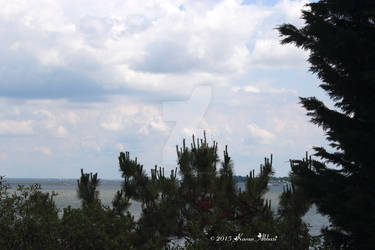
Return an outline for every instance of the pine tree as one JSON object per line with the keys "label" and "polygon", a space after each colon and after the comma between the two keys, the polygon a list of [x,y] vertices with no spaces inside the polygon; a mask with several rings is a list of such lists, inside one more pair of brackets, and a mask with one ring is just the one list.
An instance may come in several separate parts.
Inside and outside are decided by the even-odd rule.
{"label": "pine tree", "polygon": [[308,4],[302,15],[305,24],[301,29],[289,24],[284,24],[278,28],[283,37],[282,44],[291,43],[310,52],[308,61],[311,65],[310,70],[317,75],[322,82],[320,86],[330,97],[336,108],[330,108],[314,97],[301,98],[301,102],[307,111],[313,123],[322,127],[324,131],[332,149],[328,150],[321,147],[315,147],[315,155],[321,158],[324,162],[307,159],[292,162],[292,175],[294,184],[303,191],[312,202],[316,203],[320,212],[329,216],[331,221],[331,227],[324,230],[327,246],[331,249],[372,249],[375,245],[375,192],[373,182],[375,178],[375,171],[373,157],[375,151],[375,0],[321,0]]}
{"label": "pine tree", "polygon": [[116,204],[118,208],[114,209],[104,205],[100,202],[98,188],[100,181],[97,174],[85,173],[81,170],[81,176],[77,183],[77,194],[83,205],[79,208],[73,208],[69,206],[63,209],[63,215],[60,221],[58,238],[61,249],[98,249],[102,250],[109,249],[132,249],[134,224],[133,218],[128,214],[126,204],[121,200]]}
{"label": "pine tree", "polygon": [[80,180],[77,180],[78,189],[77,190],[77,194],[80,199],[81,199],[82,203],[82,205],[89,205],[99,201],[99,192],[96,187],[98,187],[100,182],[98,178],[97,177],[97,172],[93,175],[92,173],[88,174],[83,172],[83,169],[81,169],[81,175]]}
{"label": "pine tree", "polygon": [[[122,211],[116,207],[124,203],[128,204],[132,199],[142,203],[142,214],[137,223],[134,247],[141,249],[160,249],[164,247],[174,239],[184,239],[188,249],[281,249],[296,250],[307,249],[311,245],[311,241],[306,224],[302,222],[301,217],[305,212],[293,213],[296,209],[295,196],[288,188],[289,195],[282,198],[280,209],[284,212],[278,216],[271,208],[271,202],[264,199],[264,195],[267,191],[270,177],[273,173],[272,166],[272,158],[265,158],[265,162],[260,167],[260,172],[257,176],[252,170],[247,178],[244,190],[238,189],[233,179],[233,163],[225,146],[223,162],[219,158],[217,141],[209,145],[204,134],[204,139],[197,139],[193,136],[191,146],[187,147],[184,139],[181,147],[176,146],[178,168],[172,170],[170,176],[165,176],[163,168],[155,166],[151,171],[151,176],[146,175],[141,164],[136,159],[132,160],[128,152],[120,153],[119,164],[124,180],[122,189],[118,193],[113,203],[114,211]],[[265,233],[272,237],[279,235],[278,240],[274,242],[250,241],[240,241],[241,238],[257,238],[258,233]]]}

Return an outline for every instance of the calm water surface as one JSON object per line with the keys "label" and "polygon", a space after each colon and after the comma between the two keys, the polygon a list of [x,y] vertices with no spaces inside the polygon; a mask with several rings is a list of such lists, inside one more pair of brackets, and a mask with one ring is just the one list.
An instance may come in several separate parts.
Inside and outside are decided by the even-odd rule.
{"label": "calm water surface", "polygon": [[[80,207],[81,203],[77,196],[77,180],[69,179],[6,179],[11,186],[11,191],[15,190],[19,184],[27,186],[36,183],[41,184],[43,191],[50,192],[54,191],[59,194],[54,199],[57,207],[61,209],[70,205],[71,207],[76,208]],[[310,226],[310,232],[312,235],[316,235],[320,234],[320,227],[329,225],[328,217],[322,215],[318,213],[316,207],[313,205],[303,218]],[[121,180],[101,180],[101,183],[99,187],[99,196],[103,204],[110,206],[115,193],[121,188]],[[265,198],[271,201],[271,208],[275,211],[277,211],[279,200],[279,195],[282,193],[283,187],[282,185],[271,185],[268,192],[265,194]],[[141,205],[139,202],[133,201],[128,211],[137,219],[141,213]],[[245,186],[244,183],[237,183],[238,187],[244,190]]]}

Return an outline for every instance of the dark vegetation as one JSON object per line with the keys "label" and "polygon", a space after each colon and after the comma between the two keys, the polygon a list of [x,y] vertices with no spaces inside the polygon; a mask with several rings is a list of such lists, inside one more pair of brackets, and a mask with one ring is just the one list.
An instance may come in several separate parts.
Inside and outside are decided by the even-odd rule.
{"label": "dark vegetation", "polygon": [[[317,74],[322,81],[321,87],[326,91],[334,103],[335,108],[329,108],[314,97],[301,98],[301,103],[307,110],[312,122],[322,127],[326,133],[332,152],[320,147],[315,147],[315,155],[325,161],[315,160],[308,156],[302,160],[291,160],[291,185],[282,193],[277,213],[271,210],[270,201],[263,198],[273,173],[272,166],[272,157],[265,159],[257,176],[252,170],[245,179],[246,187],[244,191],[236,188],[235,181],[242,178],[233,176],[233,164],[226,148],[220,161],[216,143],[210,144],[204,139],[192,140],[192,145],[186,146],[185,141],[177,149],[178,168],[166,175],[163,168],[155,167],[148,176],[142,165],[127,152],[119,154],[119,165],[123,180],[122,187],[115,196],[111,207],[106,207],[101,203],[97,189],[100,182],[96,174],[81,173],[77,193],[82,202],[81,209],[65,208],[60,217],[53,200],[54,194],[43,193],[38,184],[27,187],[20,186],[15,193],[10,193],[6,182],[0,178],[0,249],[168,249],[178,239],[184,239],[186,249],[284,249],[289,250],[314,249],[375,249],[375,193],[374,189],[375,171],[373,160],[375,153],[375,69],[375,2],[371,0],[322,0],[308,4],[309,8],[302,13],[306,25],[300,29],[288,24],[278,27],[285,43],[291,43],[310,52],[311,71]],[[321,237],[313,238],[308,233],[308,226],[300,219],[314,202],[320,212],[330,216],[331,226],[323,230]],[[140,219],[135,221],[127,209],[133,200],[138,201],[143,205]],[[241,239],[257,238],[259,233],[269,234],[269,238],[277,237],[276,241],[242,241]]]}
{"label": "dark vegetation", "polygon": [[[81,171],[81,177],[77,184],[77,194],[82,202],[81,208],[75,209],[69,207],[64,209],[62,216],[58,217],[58,210],[53,201],[53,194],[43,193],[38,185],[27,187],[20,186],[16,193],[8,194],[6,183],[1,179],[0,223],[1,222],[0,249],[157,249],[172,248],[178,240],[183,241],[182,245],[188,249],[306,249],[313,244],[313,239],[308,233],[308,227],[301,219],[307,208],[300,206],[296,199],[294,188],[289,188],[282,194],[278,212],[272,212],[270,201],[262,199],[272,174],[272,158],[266,158],[260,168],[260,172],[256,177],[253,170],[246,179],[246,190],[239,190],[235,185],[232,162],[227,149],[223,153],[221,162],[217,151],[217,143],[209,144],[205,138],[196,140],[193,136],[193,142],[188,148],[183,140],[183,146],[177,149],[178,167],[166,176],[163,168],[155,167],[148,176],[136,158],[132,159],[128,152],[120,153],[119,165],[123,180],[122,187],[115,196],[111,207],[106,207],[101,203],[97,189],[100,182],[96,174],[87,174]],[[134,200],[142,203],[142,213],[140,219],[135,221],[128,211],[129,204]],[[263,241],[258,237],[259,232],[267,235],[262,235]],[[252,237],[254,241],[245,241]],[[179,173],[180,181],[176,180]]]}
{"label": "dark vegetation", "polygon": [[303,160],[292,161],[292,182],[303,191],[309,203],[316,203],[320,212],[330,216],[332,226],[323,231],[326,246],[330,249],[375,249],[375,192],[374,188],[375,172],[373,157],[375,153],[375,0],[322,0],[308,5],[310,9],[303,12],[305,26],[299,29],[290,24],[280,25],[279,30],[283,37],[282,44],[291,43],[310,52],[309,61],[311,65],[310,70],[318,76],[322,82],[320,86],[329,96],[334,104],[335,108],[329,108],[314,97],[301,98],[301,103],[308,112],[312,122],[323,128],[332,149],[327,149],[320,147],[315,147],[315,156],[322,158],[323,162],[311,159],[307,157]]}

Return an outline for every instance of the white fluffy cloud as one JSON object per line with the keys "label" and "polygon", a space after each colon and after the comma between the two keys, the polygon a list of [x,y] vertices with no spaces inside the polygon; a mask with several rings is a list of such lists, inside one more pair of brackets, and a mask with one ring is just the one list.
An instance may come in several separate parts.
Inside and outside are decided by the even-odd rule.
{"label": "white fluffy cloud", "polygon": [[33,150],[37,152],[41,152],[42,154],[47,155],[47,156],[52,154],[51,150],[49,149],[51,148],[40,146],[35,146],[34,145]]}
{"label": "white fluffy cloud", "polygon": [[[307,1],[282,0],[274,6],[254,5],[241,5],[242,1],[230,0],[215,2],[203,1],[198,4],[190,1],[153,1],[135,2],[111,1],[107,3],[100,1],[52,1],[38,0],[33,2],[25,1],[1,1],[0,21],[2,37],[7,37],[0,42],[0,47],[6,67],[1,71],[0,89],[4,96],[63,98],[80,98],[76,92],[82,90],[81,96],[87,95],[94,98],[116,92],[134,90],[145,92],[168,90],[169,96],[177,93],[176,84],[185,91],[190,91],[192,85],[201,83],[207,80],[213,83],[227,82],[235,74],[241,74],[255,67],[278,68],[298,67],[305,59],[305,54],[293,47],[279,45],[277,32],[274,28],[283,21],[298,22],[301,8]],[[15,67],[9,67],[12,62]]]}
{"label": "white fluffy cloud", "polygon": [[[36,177],[54,176],[71,177],[79,174],[79,168],[84,167],[89,171],[98,171],[108,178],[118,177],[116,158],[119,150],[128,150],[135,154],[148,166],[162,162],[162,153],[165,147],[174,154],[174,145],[167,145],[170,134],[176,129],[175,135],[187,138],[191,133],[207,129],[209,137],[233,148],[233,158],[240,174],[246,173],[251,156],[261,158],[273,150],[279,150],[281,157],[287,157],[288,152],[311,144],[311,137],[320,138],[317,131],[306,133],[310,129],[302,111],[295,108],[301,88],[289,78],[291,74],[300,74],[293,81],[301,80],[307,73],[297,73],[306,70],[306,53],[291,46],[281,46],[275,26],[285,22],[301,25],[300,10],[307,0],[281,0],[274,4],[264,4],[260,1],[231,0],[215,1],[164,0],[140,1],[103,0],[87,1],[60,0],[10,1],[0,0],[0,54],[0,137],[4,142],[0,147],[0,162],[11,176],[21,176],[24,172]],[[201,105],[195,104],[187,110],[175,108],[175,116],[166,121],[163,112],[163,104],[170,103],[186,102],[197,85],[212,86],[212,93],[202,114],[196,115]],[[34,164],[28,172],[20,168],[30,161]],[[188,123],[199,118],[199,128],[192,128]],[[173,118],[186,122],[174,128]],[[280,172],[285,175],[288,170],[284,169]]]}
{"label": "white fluffy cloud", "polygon": [[273,134],[266,130],[258,127],[256,124],[252,123],[248,125],[249,132],[250,130],[251,137],[258,139],[259,139],[259,142],[263,144],[269,144],[273,142],[275,138],[275,137]]}
{"label": "white fluffy cloud", "polygon": [[6,120],[4,121],[0,121],[0,134],[22,135],[29,134],[33,133],[32,122],[31,120],[26,121]]}

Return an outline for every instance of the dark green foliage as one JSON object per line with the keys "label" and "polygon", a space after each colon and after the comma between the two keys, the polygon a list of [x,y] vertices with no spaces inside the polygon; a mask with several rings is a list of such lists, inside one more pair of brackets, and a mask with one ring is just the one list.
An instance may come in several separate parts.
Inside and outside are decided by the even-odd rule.
{"label": "dark green foliage", "polygon": [[50,194],[41,192],[40,185],[35,184],[29,187],[18,186],[17,191],[10,195],[7,190],[8,186],[0,176],[0,249],[58,249],[58,227],[59,223],[58,216],[58,211],[53,201],[54,194]]}
{"label": "dark green foliage", "polygon": [[[156,166],[151,172],[151,178],[143,172],[143,166],[135,160],[130,159],[129,152],[121,153],[119,158],[120,168],[124,180],[122,192],[123,196],[114,202],[114,210],[119,211],[115,204],[121,204],[120,199],[128,201],[132,199],[142,202],[143,211],[136,228],[136,232],[139,237],[134,246],[138,249],[146,249],[150,248],[159,249],[163,247],[174,239],[184,239],[187,249],[308,249],[312,242],[306,225],[302,222],[301,217],[306,211],[301,211],[294,207],[297,196],[291,191],[282,198],[281,209],[284,212],[277,216],[271,209],[271,203],[263,198],[267,190],[267,185],[272,174],[272,159],[265,159],[265,163],[260,166],[260,174],[256,177],[253,170],[246,179],[246,190],[237,190],[233,177],[233,165],[226,147],[224,153],[224,158],[221,163],[217,153],[217,143],[209,144],[205,138],[196,140],[193,135],[192,146],[187,147],[184,140],[181,148],[177,148],[178,163],[179,169],[172,170],[170,176],[166,177],[163,169]],[[280,237],[274,242],[257,241],[259,233],[268,234],[270,238],[276,236]],[[252,242],[239,240],[241,238],[255,238]],[[227,236],[226,240],[222,240],[222,236]],[[177,180],[177,172],[181,178]],[[298,214],[294,214],[294,210],[298,211]],[[292,234],[285,230],[292,230]]]}
{"label": "dark green foliage", "polygon": [[[284,249],[309,249],[309,245],[311,247],[315,246],[321,242],[317,241],[312,237],[308,235],[308,229],[306,224],[302,222],[302,216],[306,214],[306,213],[310,207],[310,203],[307,201],[305,196],[301,190],[297,188],[292,184],[291,186],[286,186],[280,198],[280,202],[278,212],[280,226],[279,235],[284,240],[281,242]],[[306,241],[307,237],[310,241]]]}
{"label": "dark green foliage", "polygon": [[[60,244],[63,249],[96,249],[100,250],[111,249],[132,249],[134,223],[132,218],[127,212],[124,216],[122,212],[127,208],[128,203],[124,204],[120,198],[117,204],[118,208],[114,209],[103,206],[99,198],[99,192],[97,188],[100,182],[96,174],[85,174],[81,168],[81,178],[77,181],[78,187],[77,194],[82,202],[82,207],[78,209],[64,208],[64,212],[60,222],[60,228],[59,235],[61,240]],[[116,197],[121,196],[121,192],[119,192]],[[122,208],[121,212],[117,211]]]}
{"label": "dark green foliage", "polygon": [[[315,155],[323,159],[324,163],[313,160],[305,159],[301,161],[293,161],[292,170],[292,182],[302,190],[317,206],[319,211],[330,216],[332,227],[323,231],[327,246],[331,249],[372,249],[375,245],[375,194],[373,182],[375,178],[375,170],[373,160],[375,152],[375,14],[375,0],[322,0],[317,2],[308,4],[309,9],[303,11],[304,27],[299,29],[290,24],[280,25],[279,30],[283,37],[282,43],[291,43],[310,52],[309,61],[311,65],[311,69],[322,81],[321,88],[325,90],[334,103],[336,109],[329,108],[314,97],[301,98],[301,102],[308,112],[312,122],[320,126],[324,129],[333,152],[329,152],[320,146],[315,148]],[[324,164],[330,163],[331,167]]]}
{"label": "dark green foliage", "polygon": [[[196,140],[194,138],[191,147],[186,147],[184,140],[181,148],[177,148],[178,168],[172,170],[170,175],[166,177],[163,168],[154,167],[150,176],[146,175],[138,161],[130,159],[129,153],[120,153],[119,164],[124,180],[122,188],[115,196],[111,208],[101,205],[97,188],[99,181],[97,174],[87,174],[81,171],[77,194],[82,202],[82,207],[75,209],[69,207],[63,209],[63,213],[59,216],[53,200],[54,194],[42,193],[38,184],[27,188],[20,187],[16,193],[9,195],[7,184],[0,179],[0,249],[99,249],[165,249],[177,244],[176,240],[183,240],[187,249],[267,249],[296,250],[308,249],[312,244],[306,225],[302,222],[301,217],[309,207],[299,203],[301,198],[296,190],[289,189],[282,195],[278,214],[271,210],[271,202],[263,198],[272,173],[272,158],[265,158],[264,164],[260,166],[260,173],[256,176],[253,170],[246,178],[245,188],[241,191],[236,187],[233,176],[233,165],[226,146],[223,161],[218,158],[216,141],[211,145],[204,139]],[[142,203],[142,214],[138,221],[134,221],[128,210],[130,202],[135,200]],[[264,241],[271,237],[274,241]]]}
{"label": "dark green foliage", "polygon": [[[95,249],[99,250],[108,249],[133,249],[132,244],[134,236],[134,225],[133,218],[127,215],[121,215],[115,214],[113,210],[102,206],[98,199],[91,203],[83,202],[82,208],[77,209],[65,208],[62,217],[58,217],[58,211],[53,200],[55,193],[49,194],[41,191],[40,185],[36,184],[27,187],[19,186],[17,190],[13,194],[9,194],[8,190],[8,186],[0,176],[0,249],[8,249],[16,250],[33,249],[37,250],[46,249],[52,249],[56,250],[61,249],[67,250],[82,249]],[[99,180],[95,176],[96,183]]]}
{"label": "dark green foliage", "polygon": [[111,249],[132,249],[132,233],[131,231],[134,225],[131,218],[127,216],[114,216],[111,210],[103,208],[100,204],[96,203],[89,206],[85,206],[80,209],[73,209],[69,207],[64,209],[64,213],[61,222],[59,235],[61,238],[61,247],[64,249],[96,249],[100,250]]}
{"label": "dark green foliage", "polygon": [[87,205],[99,202],[99,192],[97,188],[99,184],[99,180],[97,177],[97,173],[93,175],[92,173],[88,174],[84,173],[82,168],[81,171],[81,175],[80,180],[77,180],[78,187],[77,192],[78,197],[82,200],[82,205]]}

